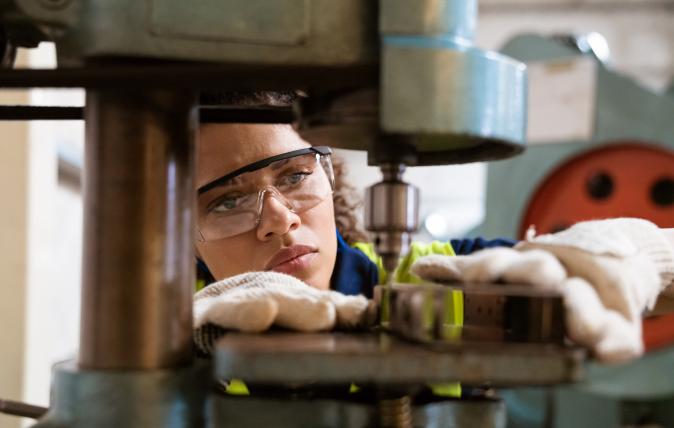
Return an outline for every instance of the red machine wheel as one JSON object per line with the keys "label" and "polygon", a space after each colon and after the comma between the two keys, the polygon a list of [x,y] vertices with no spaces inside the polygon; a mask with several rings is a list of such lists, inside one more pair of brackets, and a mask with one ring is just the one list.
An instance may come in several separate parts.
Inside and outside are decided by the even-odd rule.
{"label": "red machine wheel", "polygon": [[520,226],[520,237],[532,223],[539,234],[559,231],[578,221],[621,216],[646,218],[662,227],[674,227],[674,151],[652,145],[632,143],[622,143],[605,146],[582,153],[572,158],[551,172],[538,187],[530,199]]}
{"label": "red machine wheel", "polygon": [[[664,228],[674,228],[674,151],[657,146],[640,143],[619,143],[604,146],[584,152],[570,159],[554,170],[544,179],[530,199],[520,225],[520,237],[530,225],[535,225],[538,234],[560,231],[578,221],[622,216],[645,218]],[[644,320],[644,342],[647,350],[674,343],[674,314]]]}

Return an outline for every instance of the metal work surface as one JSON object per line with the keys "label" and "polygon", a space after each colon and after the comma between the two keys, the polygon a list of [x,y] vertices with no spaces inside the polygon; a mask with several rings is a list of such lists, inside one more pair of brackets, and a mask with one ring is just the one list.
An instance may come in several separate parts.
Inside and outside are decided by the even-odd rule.
{"label": "metal work surface", "polygon": [[456,381],[474,385],[489,382],[495,386],[518,385],[544,385],[577,381],[582,375],[583,351],[552,345],[518,344],[495,344],[447,345],[440,351],[407,342],[384,333],[376,334],[296,334],[283,332],[263,335],[228,334],[216,346],[214,361],[216,377],[223,380],[237,378],[249,382],[283,383],[292,382],[362,382],[386,384],[400,384]]}

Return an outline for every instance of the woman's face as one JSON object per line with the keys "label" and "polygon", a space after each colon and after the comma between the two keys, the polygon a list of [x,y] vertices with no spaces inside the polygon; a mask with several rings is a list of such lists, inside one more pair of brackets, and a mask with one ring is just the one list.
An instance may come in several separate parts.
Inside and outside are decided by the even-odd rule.
{"label": "woman's face", "polygon": [[[233,236],[216,240],[196,243],[197,254],[206,264],[216,280],[246,272],[272,270],[290,274],[319,289],[328,289],[336,257],[336,231],[332,198],[328,196],[316,206],[300,213],[294,213],[273,196],[267,193],[264,198],[263,208],[258,226],[252,230]],[[228,124],[213,124],[200,127],[197,156],[197,188],[240,168],[265,158],[310,146],[288,125]],[[208,200],[199,200],[197,218],[201,218]],[[204,199],[210,191],[199,197]]]}

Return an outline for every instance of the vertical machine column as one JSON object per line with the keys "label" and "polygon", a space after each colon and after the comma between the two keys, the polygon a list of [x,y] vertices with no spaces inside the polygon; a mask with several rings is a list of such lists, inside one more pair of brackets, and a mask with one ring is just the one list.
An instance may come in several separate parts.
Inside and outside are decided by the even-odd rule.
{"label": "vertical machine column", "polygon": [[195,281],[193,264],[194,198],[194,145],[198,122],[195,96],[191,92],[161,91],[100,90],[87,92],[85,114],[86,124],[83,271],[80,347],[78,365],[84,369],[156,369],[178,367],[190,363],[192,325],[191,298]]}

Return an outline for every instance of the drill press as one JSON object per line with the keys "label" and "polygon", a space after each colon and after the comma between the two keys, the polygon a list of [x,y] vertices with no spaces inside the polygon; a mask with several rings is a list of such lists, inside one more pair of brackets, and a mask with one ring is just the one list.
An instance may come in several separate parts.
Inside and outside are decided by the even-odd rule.
{"label": "drill press", "polygon": [[[0,18],[4,31],[3,48],[32,47],[45,40],[56,43],[59,68],[52,70],[0,70],[0,81],[4,87],[84,87],[87,91],[87,138],[85,240],[82,322],[79,359],[55,367],[51,410],[37,426],[107,427],[196,426],[217,423],[218,408],[204,412],[209,377],[190,355],[193,250],[190,239],[193,228],[193,205],[189,202],[193,176],[193,143],[196,131],[195,94],[201,90],[302,90],[311,96],[298,107],[301,132],[313,143],[370,151],[370,162],[381,167],[385,179],[368,192],[368,221],[388,270],[392,271],[416,227],[418,191],[403,181],[405,166],[450,164],[507,157],[522,151],[525,115],[525,66],[501,55],[472,47],[477,10],[477,0],[339,0],[222,0],[201,2],[199,6],[183,1],[8,0],[0,4]],[[393,383],[394,365],[386,376],[362,378]],[[401,362],[397,348],[384,348],[394,364]],[[131,241],[115,231],[126,227],[137,232]],[[227,360],[216,356],[217,367],[227,366]],[[138,263],[144,256],[155,263]],[[568,379],[566,371],[557,378]]]}

